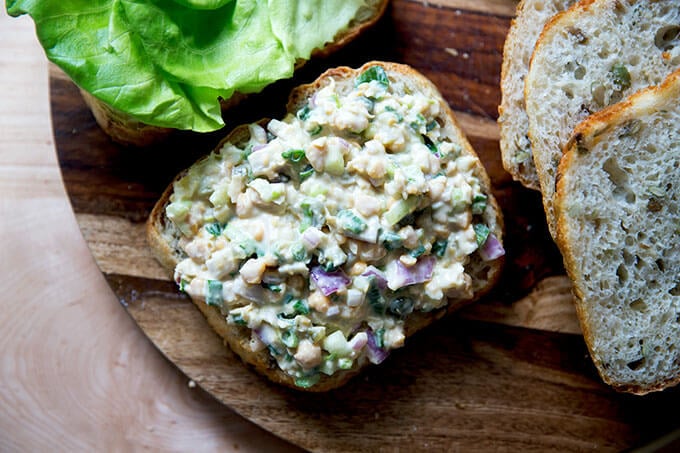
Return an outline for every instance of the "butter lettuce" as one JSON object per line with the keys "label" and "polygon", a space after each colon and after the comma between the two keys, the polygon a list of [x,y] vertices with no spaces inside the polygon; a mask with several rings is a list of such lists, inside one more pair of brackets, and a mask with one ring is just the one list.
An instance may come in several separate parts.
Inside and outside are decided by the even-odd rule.
{"label": "butter lettuce", "polygon": [[218,98],[229,99],[235,92],[255,93],[278,79],[291,77],[297,59],[308,59],[315,48],[321,48],[347,26],[365,0],[308,0],[296,1],[274,0],[265,1],[249,0],[7,0],[7,12],[13,16],[29,14],[35,22],[36,32],[48,58],[64,70],[76,84],[102,101],[142,122],[156,126],[207,132],[224,127]]}

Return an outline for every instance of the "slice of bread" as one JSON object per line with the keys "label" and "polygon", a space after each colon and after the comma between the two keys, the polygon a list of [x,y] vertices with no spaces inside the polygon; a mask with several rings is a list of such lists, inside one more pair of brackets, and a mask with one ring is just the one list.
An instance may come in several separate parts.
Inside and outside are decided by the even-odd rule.
{"label": "slice of bread", "polygon": [[[377,77],[385,86],[390,99],[404,99],[404,105],[412,105],[410,113],[396,111],[391,105],[383,104],[387,98],[380,94],[361,100],[371,105],[375,115],[392,125],[395,129],[384,130],[385,134],[379,140],[377,134],[369,141],[360,133],[340,130],[335,126],[324,126],[322,131],[307,132],[319,140],[332,140],[340,136],[360,147],[356,156],[369,155],[368,146],[384,139],[389,153],[387,159],[396,159],[398,153],[411,159],[410,154],[416,152],[412,146],[396,151],[399,145],[390,138],[390,132],[414,127],[419,128],[419,134],[438,134],[439,151],[443,152],[444,146],[453,151],[452,157],[440,157],[436,152],[435,169],[438,175],[431,177],[441,180],[441,176],[470,174],[478,184],[478,189],[485,199],[484,206],[476,210],[470,205],[464,208],[463,215],[468,225],[465,231],[469,231],[474,222],[483,223],[497,240],[496,246],[502,239],[502,214],[492,194],[490,182],[482,164],[457,124],[452,112],[434,85],[424,77],[408,66],[393,63],[371,62],[357,69],[342,67],[329,70],[312,83],[298,87],[291,93],[287,107],[288,114],[281,124],[275,121],[262,120],[259,125],[272,131],[277,130],[276,125],[295,123],[302,118],[333,110],[335,105],[339,106],[345,95],[356,92],[358,86],[369,85],[374,89],[381,88],[375,83],[360,83],[360,76],[371,72],[387,78]],[[172,273],[187,258],[187,244],[189,239],[169,217],[167,208],[175,200],[174,194],[183,177],[203,165],[204,172],[210,172],[212,167],[205,165],[210,159],[227,161],[226,153],[244,147],[253,139],[255,127],[243,125],[236,128],[224,139],[213,153],[200,160],[189,169],[181,173],[167,189],[155,206],[148,220],[147,227],[148,242],[159,262]],[[491,288],[500,276],[503,261],[502,252],[484,256],[484,251],[473,246],[474,250],[467,250],[461,263],[466,290],[446,292],[449,297],[442,296],[436,301],[435,306],[423,311],[416,307],[410,314],[406,313],[400,318],[403,323],[403,340],[446,314],[477,299]],[[282,370],[278,364],[273,352],[267,349],[254,350],[252,346],[253,331],[247,326],[229,320],[228,308],[208,305],[202,297],[192,297],[193,302],[205,316],[209,324],[231,349],[250,365],[273,381],[294,388],[300,388],[294,376]],[[341,208],[343,198],[360,211],[367,207],[366,201],[348,194],[362,187],[370,192],[382,184],[370,178],[381,178],[375,174],[371,176],[352,170],[355,160],[351,160],[336,178],[344,180],[344,189],[329,191],[323,208],[331,220],[333,211]],[[330,375],[321,374],[319,380],[312,385],[304,385],[302,390],[315,391],[325,391],[342,385],[371,362],[376,363],[381,361],[371,359],[364,347],[350,369],[341,369]],[[319,286],[306,279],[296,297],[309,300],[312,307],[310,317],[314,318],[319,313],[323,313],[326,307],[311,303],[313,291],[317,294]],[[413,226],[417,225],[427,235],[433,224],[421,219],[427,219],[436,207],[418,205],[413,212]],[[361,249],[372,245],[365,242],[349,240],[345,237],[340,243],[347,255],[362,254]],[[280,217],[296,211],[300,207],[286,201],[286,211],[276,213],[260,223],[270,223],[273,229],[282,229],[274,225]],[[407,119],[420,110],[431,112],[432,118],[428,118],[427,129],[424,122],[419,126],[409,124]],[[377,269],[389,264],[390,257],[409,252],[397,245],[397,252],[388,252],[372,262]],[[337,218],[318,227],[330,236],[338,234]],[[352,264],[349,260],[340,267],[346,275],[356,279],[357,273],[356,263]],[[327,97],[337,101],[324,103],[322,108],[318,104],[324,89],[331,89],[340,96]],[[418,158],[413,154],[413,164],[421,166],[423,159],[432,162],[429,151],[423,146],[424,153]],[[450,253],[459,253],[456,245],[449,246],[445,244],[440,256],[448,257]],[[366,329],[366,320],[353,327],[348,337]],[[408,294],[417,299],[422,297],[422,285],[414,286],[414,290]],[[382,222],[386,215],[366,215],[365,220]],[[232,307],[252,303],[239,295]],[[353,118],[335,116],[342,124],[354,124]],[[229,285],[228,279],[241,280],[237,271],[227,276],[224,285]],[[436,252],[428,248],[419,252],[433,257]],[[292,187],[299,187],[296,191],[302,192],[302,184],[291,180]],[[365,300],[360,307],[364,311],[375,307],[367,306]],[[447,276],[435,272],[430,281],[434,281],[436,274],[445,280]],[[377,163],[379,159],[373,158],[366,161],[370,165]],[[335,179],[327,179],[325,185],[334,184]],[[306,148],[308,159],[312,160],[310,148]],[[450,210],[451,201],[441,205]],[[397,181],[398,177],[391,176],[386,181]],[[338,300],[331,300],[331,305],[339,304]],[[457,171],[451,164],[462,166]],[[334,327],[326,324],[329,333]],[[446,230],[443,235],[454,234]],[[427,146],[429,139],[422,138]],[[274,177],[278,181],[287,179]],[[275,140],[271,134],[268,140]],[[423,192],[425,199],[429,192]],[[451,231],[460,230],[454,226]],[[267,230],[264,241],[273,239],[267,239]],[[312,257],[312,263],[318,258]],[[321,187],[314,190],[325,190]],[[372,259],[366,258],[370,264]],[[404,291],[405,287],[396,291]],[[351,176],[350,183],[346,180]],[[287,199],[291,196],[286,192]]]}
{"label": "slice of bread", "polygon": [[553,209],[553,198],[555,190],[555,178],[563,147],[576,125],[588,115],[616,102],[639,89],[659,83],[680,64],[680,9],[676,0],[583,0],[566,11],[557,15],[546,25],[535,47],[525,85],[525,98],[533,156],[540,183],[547,220],[553,237],[555,233],[555,217]]}
{"label": "slice of bread", "polygon": [[567,145],[559,169],[555,204],[557,216],[557,242],[564,256],[565,266],[573,284],[577,311],[591,356],[604,381],[621,390],[641,394],[680,383],[680,227],[677,219],[680,193],[680,74],[679,70],[670,75],[662,85],[644,90],[619,103],[591,116],[579,125]]}
{"label": "slice of bread", "polygon": [[[167,139],[176,129],[148,125],[139,121],[127,114],[108,105],[86,91],[80,90],[85,102],[92,112],[97,123],[112,140],[122,145],[142,147],[151,145]],[[379,20],[385,11],[389,0],[366,0],[364,6],[359,9],[356,15],[350,22],[347,28],[339,32],[332,41],[312,52],[311,58],[325,57],[342,48]],[[220,101],[223,112],[238,105],[247,95],[236,92],[231,98]],[[305,64],[305,60],[298,60],[295,66],[296,70]]]}
{"label": "slice of bread", "polygon": [[541,190],[533,160],[528,133],[528,120],[525,108],[524,95],[524,83],[528,70],[531,56],[536,42],[545,24],[556,14],[567,9],[576,0],[522,0],[517,6],[515,18],[512,22],[504,46],[501,73],[501,103],[499,107],[500,146],[503,165],[514,179],[530,189]]}

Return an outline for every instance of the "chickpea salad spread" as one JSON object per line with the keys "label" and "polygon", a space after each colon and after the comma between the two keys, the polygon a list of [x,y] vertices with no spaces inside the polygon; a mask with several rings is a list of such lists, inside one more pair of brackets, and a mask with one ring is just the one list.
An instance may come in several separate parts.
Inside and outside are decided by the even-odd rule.
{"label": "chickpea salad spread", "polygon": [[267,352],[282,371],[291,376],[298,387],[311,388],[322,376],[385,360],[390,351],[405,344],[404,324],[410,315],[446,307],[448,298],[473,298],[472,280],[466,269],[472,254],[482,261],[491,261],[503,256],[503,246],[483,219],[490,200],[473,170],[478,161],[443,132],[441,100],[410,89],[402,79],[390,77],[380,65],[365,68],[350,84],[338,85],[332,78],[308,99],[306,105],[283,119],[248,125],[249,139],[228,143],[189,169],[176,183],[165,214],[181,233],[182,259],[175,269],[175,280],[188,295],[218,308],[229,323],[250,328],[250,350]]}

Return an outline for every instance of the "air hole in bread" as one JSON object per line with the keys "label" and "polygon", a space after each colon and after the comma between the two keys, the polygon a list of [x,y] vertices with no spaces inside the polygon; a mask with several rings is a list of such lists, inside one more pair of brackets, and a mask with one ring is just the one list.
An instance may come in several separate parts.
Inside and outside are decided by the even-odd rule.
{"label": "air hole in bread", "polygon": [[625,265],[623,264],[622,264],[618,266],[616,273],[617,277],[618,277],[619,283],[624,284],[628,279],[628,271]]}
{"label": "air hole in bread", "polygon": [[658,268],[661,272],[664,272],[665,270],[665,263],[663,259],[660,258],[655,261],[655,262]]}
{"label": "air hole in bread", "polygon": [[680,281],[678,282],[676,282],[675,286],[668,291],[670,295],[676,296],[680,296]]}
{"label": "air hole in bread", "polygon": [[580,66],[580,64],[574,71],[574,78],[577,80],[582,80],[585,76],[586,72],[586,68],[584,66]]}
{"label": "air hole in bread", "polygon": [[625,187],[628,179],[628,174],[621,168],[613,157],[609,157],[602,165],[603,170],[607,173],[609,178],[614,185],[618,187]]}
{"label": "air hole in bread", "polygon": [[[632,254],[631,254],[626,250],[624,250],[622,256],[623,254],[624,263],[628,266],[632,265],[635,263],[635,259]],[[626,245],[630,247],[632,247],[635,243],[635,241],[633,237],[629,236],[627,236],[625,240]]]}
{"label": "air hole in bread", "polygon": [[643,312],[647,310],[647,305],[643,300],[638,298],[630,303],[629,305],[632,310],[640,312]]}
{"label": "air hole in bread", "polygon": [[627,364],[628,368],[634,371],[638,370],[644,366],[646,360],[645,357],[641,357],[643,358],[638,359]]}
{"label": "air hole in bread", "polygon": [[563,87],[562,90],[563,91],[565,96],[569,99],[573,99],[574,96],[572,91],[571,89],[567,87]]}

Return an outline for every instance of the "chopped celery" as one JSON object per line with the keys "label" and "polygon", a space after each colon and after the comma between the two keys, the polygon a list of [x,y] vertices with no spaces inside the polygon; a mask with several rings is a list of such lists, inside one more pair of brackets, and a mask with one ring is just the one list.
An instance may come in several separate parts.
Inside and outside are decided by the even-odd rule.
{"label": "chopped celery", "polygon": [[207,280],[206,285],[206,298],[205,298],[207,305],[221,307],[223,306],[223,299],[222,290],[223,286],[221,281],[213,280]]}
{"label": "chopped celery", "polygon": [[426,248],[422,245],[419,245],[419,246],[409,252],[410,256],[417,258],[424,254],[426,252]]}
{"label": "chopped celery", "polygon": [[324,171],[334,176],[340,176],[344,173],[345,169],[344,157],[340,148],[338,147],[328,147],[326,155],[324,161]]}
{"label": "chopped celery", "polygon": [[385,249],[389,251],[397,249],[402,246],[403,241],[401,237],[397,234],[391,231],[383,231],[380,233],[379,240]]}
{"label": "chopped celery", "polygon": [[302,388],[307,388],[311,387],[319,381],[320,375],[317,373],[307,376],[299,377],[295,379],[295,386]]}
{"label": "chopped celery", "polygon": [[345,370],[351,369],[351,368],[353,364],[353,360],[350,358],[344,357],[338,359],[338,368]]}
{"label": "chopped celery", "polygon": [[281,333],[281,340],[284,345],[291,348],[294,348],[298,346],[299,340],[294,330],[286,330]]}
{"label": "chopped celery", "polygon": [[340,356],[345,356],[351,354],[351,348],[349,344],[342,331],[338,330],[331,334],[326,337],[323,341],[323,348],[327,351],[333,354]]}
{"label": "chopped celery", "polygon": [[402,219],[410,213],[414,212],[420,200],[418,196],[411,196],[406,199],[401,199],[394,203],[385,214],[384,217],[388,225],[392,226],[397,224]]}

